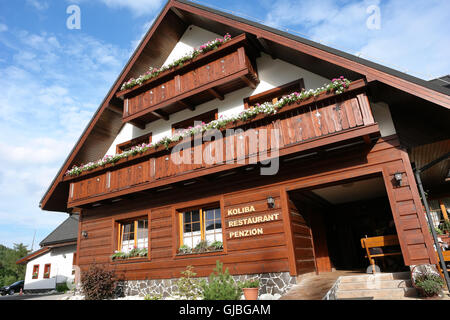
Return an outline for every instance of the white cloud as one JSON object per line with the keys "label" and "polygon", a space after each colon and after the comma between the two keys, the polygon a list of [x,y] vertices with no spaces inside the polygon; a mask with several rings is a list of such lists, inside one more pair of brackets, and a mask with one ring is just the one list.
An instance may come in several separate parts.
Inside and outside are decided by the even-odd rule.
{"label": "white cloud", "polygon": [[49,6],[47,2],[45,1],[32,0],[28,0],[26,1],[28,5],[32,6],[36,9],[40,11],[42,11],[47,10]]}
{"label": "white cloud", "polygon": [[128,49],[123,49],[82,33],[62,36],[57,34],[41,33],[15,30],[0,38],[0,45],[3,49],[3,55],[10,58],[7,66],[0,65],[0,151],[0,228],[0,243],[27,242],[30,238],[18,234],[11,240],[4,231],[9,229],[28,230],[33,236],[33,228],[38,230],[37,241],[42,239],[68,215],[42,212],[37,205],[91,117],[128,58],[129,54]]}
{"label": "white cloud", "polygon": [[[450,11],[450,2],[446,1],[432,0],[426,2],[418,1],[395,0],[383,1],[376,0],[356,2],[331,0],[319,1],[308,0],[302,1],[278,0],[266,5],[268,12],[264,23],[280,28],[287,28],[300,31],[300,35],[332,47],[354,54],[361,54],[362,57],[401,71],[406,71],[415,76],[427,79],[450,73],[450,60],[445,56],[450,50],[450,38],[447,31],[450,27],[450,21],[447,16]],[[377,30],[371,30],[367,28],[366,22],[370,15],[366,11],[370,5],[378,5],[381,10],[381,28]]]}
{"label": "white cloud", "polygon": [[0,23],[0,32],[4,32],[8,30],[8,26],[4,24]]}

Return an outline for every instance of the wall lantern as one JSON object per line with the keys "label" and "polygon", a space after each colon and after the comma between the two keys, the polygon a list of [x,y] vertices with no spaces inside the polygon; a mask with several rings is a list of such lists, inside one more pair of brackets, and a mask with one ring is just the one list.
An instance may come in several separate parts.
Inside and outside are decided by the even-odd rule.
{"label": "wall lantern", "polygon": [[82,231],[81,234],[84,238],[87,238],[88,237],[88,233],[86,231]]}
{"label": "wall lantern", "polygon": [[267,203],[269,208],[274,208],[275,206],[275,201],[273,197],[269,196],[267,199]]}
{"label": "wall lantern", "polygon": [[394,174],[394,178],[396,182],[397,186],[401,186],[402,178],[402,173],[398,172]]}

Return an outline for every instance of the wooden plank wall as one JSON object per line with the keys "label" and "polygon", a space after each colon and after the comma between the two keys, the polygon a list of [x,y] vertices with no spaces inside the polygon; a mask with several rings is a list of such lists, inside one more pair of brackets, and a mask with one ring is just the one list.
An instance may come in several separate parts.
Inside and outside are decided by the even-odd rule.
{"label": "wooden plank wall", "polygon": [[[217,259],[223,261],[233,274],[290,271],[291,275],[314,270],[312,255],[312,247],[304,220],[292,206],[288,207],[290,214],[287,221],[282,204],[287,202],[285,190],[289,191],[323,185],[361,176],[377,174],[383,175],[405,262],[407,265],[436,262],[432,244],[415,184],[409,182],[413,181],[412,172],[407,153],[401,148],[397,138],[394,136],[386,138],[380,138],[365,156],[360,149],[342,153],[339,157],[307,162],[299,168],[283,167],[278,175],[268,178],[257,175],[244,178],[235,177],[226,183],[219,186],[210,185],[198,191],[184,192],[168,195],[164,206],[161,198],[152,197],[145,201],[111,205],[82,211],[80,230],[87,231],[89,235],[87,239],[79,239],[78,261],[82,269],[93,263],[101,263],[109,266],[127,279],[156,279],[178,277],[180,272],[188,265],[193,265],[200,276],[210,275]],[[206,204],[213,202],[221,204],[224,232],[224,252],[219,254],[191,257],[176,257],[175,253],[178,245],[178,227],[175,213],[177,208],[186,207],[196,204]],[[117,237],[113,221],[127,217],[149,215],[150,243],[150,258],[144,261],[120,263],[110,263],[110,257],[117,245]],[[227,215],[228,209],[247,207],[253,205],[256,210],[251,215],[259,215],[271,212],[283,212],[278,220],[261,224],[265,234],[251,237],[231,239],[228,232],[241,229],[236,227],[228,228],[227,224],[238,217]],[[392,181],[394,173],[398,171],[403,173],[402,185],[398,188]],[[275,198],[275,208],[269,209],[265,206],[268,196]],[[292,226],[286,229],[285,223]]]}
{"label": "wooden plank wall", "polygon": [[[435,251],[432,244],[433,242],[428,227],[424,213],[424,209],[421,201],[407,152],[402,149],[398,151],[401,158],[383,168],[383,175],[388,195],[390,201],[399,240],[403,250],[405,262],[409,265],[414,265],[432,263],[437,263]],[[402,173],[403,178],[400,186],[396,186],[394,175],[396,173]]]}
{"label": "wooden plank wall", "polygon": [[316,269],[314,247],[311,228],[306,221],[304,217],[299,211],[293,202],[289,199],[288,205],[291,222],[291,226],[293,237],[293,245],[295,261],[296,270],[298,275],[315,271]]}
{"label": "wooden plank wall", "polygon": [[[88,239],[80,239],[79,254],[79,264],[82,270],[87,268],[94,263],[106,265],[114,270],[119,278],[130,279],[164,279],[178,277],[187,265],[193,265],[199,276],[207,276],[212,272],[217,260],[222,261],[232,274],[244,274],[289,271],[286,241],[283,230],[283,220],[281,212],[281,202],[278,188],[265,190],[249,190],[243,193],[229,194],[218,200],[222,209],[223,233],[225,248],[224,253],[197,255],[193,258],[175,255],[179,242],[178,219],[175,218],[175,207],[192,205],[188,202],[177,205],[157,208],[118,210],[113,209],[106,212],[100,209],[83,211],[81,222],[82,231],[88,231]],[[120,219],[148,215],[149,219],[150,258],[133,262],[110,262],[110,256],[117,247],[117,232],[115,228],[115,222]],[[228,223],[236,219],[278,213],[278,219],[274,221],[237,227],[228,227]],[[264,233],[256,236],[236,238],[230,238],[230,232],[253,228],[262,228]],[[227,216],[228,209],[248,207],[253,206],[256,210],[250,213]],[[275,199],[275,207],[268,209],[267,202],[268,195]]]}

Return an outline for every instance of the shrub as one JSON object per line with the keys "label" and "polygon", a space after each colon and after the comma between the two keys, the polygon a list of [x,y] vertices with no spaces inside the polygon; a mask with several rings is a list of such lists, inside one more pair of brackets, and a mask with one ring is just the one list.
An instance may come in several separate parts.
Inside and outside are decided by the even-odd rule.
{"label": "shrub", "polygon": [[180,272],[182,275],[177,282],[178,290],[178,295],[182,298],[189,300],[197,300],[201,295],[201,284],[200,280],[194,278],[197,274],[193,270],[193,266],[187,266],[185,271]]}
{"label": "shrub", "polygon": [[442,290],[444,282],[440,276],[436,274],[429,272],[421,272],[416,276],[415,281],[415,285],[424,296],[430,297],[438,295]]}
{"label": "shrub", "polygon": [[116,282],[114,278],[114,272],[102,268],[92,264],[88,271],[82,272],[81,280],[82,288],[85,295],[85,300],[95,300],[108,299],[113,297],[115,292],[116,286]]}
{"label": "shrub", "polygon": [[220,261],[216,261],[216,266],[213,273],[209,277],[209,281],[207,282],[204,280],[201,285],[203,292],[202,290],[203,299],[208,300],[239,300],[241,296],[242,292],[240,287],[234,280],[232,276],[228,273],[228,267],[223,273],[223,265]]}
{"label": "shrub", "polygon": [[65,293],[70,290],[69,289],[66,283],[65,282],[61,283],[56,284],[56,290],[57,292],[61,292]]}
{"label": "shrub", "polygon": [[259,280],[255,279],[257,280],[248,280],[241,283],[240,286],[242,288],[259,288]]}

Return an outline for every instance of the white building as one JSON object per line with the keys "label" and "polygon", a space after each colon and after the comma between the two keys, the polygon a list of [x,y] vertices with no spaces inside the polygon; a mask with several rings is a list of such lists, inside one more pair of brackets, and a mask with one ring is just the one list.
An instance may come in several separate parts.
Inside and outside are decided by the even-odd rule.
{"label": "white building", "polygon": [[79,218],[78,214],[72,214],[40,243],[41,248],[16,262],[18,264],[26,264],[26,270],[24,287],[24,291],[46,291],[55,289],[57,284],[64,283],[69,279],[74,279],[73,264],[75,263],[78,228],[78,222]]}

